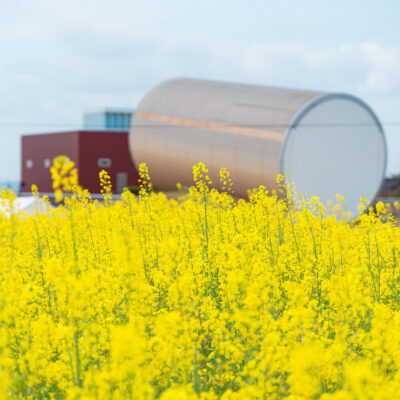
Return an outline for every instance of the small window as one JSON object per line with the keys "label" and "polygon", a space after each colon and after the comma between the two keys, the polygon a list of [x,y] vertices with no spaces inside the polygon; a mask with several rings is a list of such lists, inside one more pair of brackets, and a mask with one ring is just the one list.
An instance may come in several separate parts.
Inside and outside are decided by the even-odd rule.
{"label": "small window", "polygon": [[97,163],[99,168],[107,168],[111,167],[111,159],[109,158],[98,158],[98,159]]}
{"label": "small window", "polygon": [[27,160],[26,161],[26,168],[31,169],[33,166],[33,161],[29,159]]}
{"label": "small window", "polygon": [[44,162],[44,167],[46,168],[50,168],[51,164],[51,163],[50,159],[45,159]]}

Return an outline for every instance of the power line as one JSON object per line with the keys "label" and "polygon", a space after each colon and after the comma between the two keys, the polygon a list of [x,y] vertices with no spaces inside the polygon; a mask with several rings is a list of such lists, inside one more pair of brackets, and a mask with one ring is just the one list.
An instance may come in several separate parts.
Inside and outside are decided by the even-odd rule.
{"label": "power line", "polygon": [[[57,127],[66,129],[69,128],[76,128],[82,130],[87,130],[85,129],[93,130],[97,129],[101,130],[105,129],[103,125],[99,126],[90,125],[90,127],[83,127],[82,124],[45,123],[37,123],[39,122],[31,123],[9,122],[0,122],[0,126],[9,127]],[[371,122],[369,123],[315,123],[317,124],[309,123],[302,123],[301,127],[349,127],[376,126],[377,123]],[[253,128],[292,128],[298,126],[298,124],[235,124],[235,126]],[[185,125],[165,124],[154,123],[150,124],[135,124],[134,127],[143,128],[167,128],[172,129]],[[400,126],[400,122],[387,122],[385,123],[381,123],[382,126]],[[127,130],[120,128],[115,128],[117,130]],[[226,124],[223,122],[217,122],[222,125]],[[108,130],[112,130],[113,128],[107,128]]]}

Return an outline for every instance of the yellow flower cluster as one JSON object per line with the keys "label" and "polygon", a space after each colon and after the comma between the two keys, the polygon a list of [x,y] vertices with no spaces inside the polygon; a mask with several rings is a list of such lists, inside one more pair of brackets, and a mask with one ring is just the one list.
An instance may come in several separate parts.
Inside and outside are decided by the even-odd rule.
{"label": "yellow flower cluster", "polygon": [[[62,155],[57,157],[53,160],[53,164],[50,170],[51,175],[53,183],[53,190],[54,188],[56,202],[60,202],[63,197],[63,193],[67,193],[76,192],[79,185],[78,182],[78,173],[76,168],[74,168],[75,164],[74,162],[70,160],[66,155]],[[36,187],[31,191],[36,192],[34,191],[38,189]]]}
{"label": "yellow flower cluster", "polygon": [[232,179],[230,177],[230,173],[226,168],[222,168],[220,171],[220,182],[222,186],[222,191],[225,191],[229,193],[229,194],[233,194],[233,188],[232,190],[233,183]]}
{"label": "yellow flower cluster", "polygon": [[111,199],[112,195],[112,186],[111,179],[107,171],[103,170],[102,169],[99,173],[100,189],[101,194],[103,194],[105,203],[108,205],[108,203]]}
{"label": "yellow flower cluster", "polygon": [[[67,199],[64,205],[30,216],[13,212],[0,218],[0,398],[9,399],[238,399],[395,399],[400,391],[400,230],[383,204],[348,223],[328,214],[316,198],[296,202],[290,184],[283,188],[284,196],[279,198],[261,187],[251,193],[249,201],[235,200],[227,193],[209,189],[207,171],[202,163],[194,167],[196,183],[180,201],[167,199],[164,193],[152,193],[146,165],[141,166],[143,190],[138,198],[126,191],[120,201],[96,202],[84,194]],[[222,182],[229,191],[229,175],[223,170]]]}
{"label": "yellow flower cluster", "polygon": [[147,195],[151,192],[152,188],[152,184],[150,180],[149,172],[146,164],[142,162],[139,166],[139,178],[138,180],[140,184],[140,191],[139,193],[140,197],[146,196]]}

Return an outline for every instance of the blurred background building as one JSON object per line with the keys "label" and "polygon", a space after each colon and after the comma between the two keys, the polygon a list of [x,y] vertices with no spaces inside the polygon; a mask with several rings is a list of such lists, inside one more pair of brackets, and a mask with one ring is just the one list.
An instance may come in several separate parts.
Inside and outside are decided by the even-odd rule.
{"label": "blurred background building", "polygon": [[37,185],[41,194],[53,192],[50,170],[54,158],[63,154],[74,162],[79,174],[79,184],[94,194],[100,193],[99,174],[101,170],[107,171],[111,179],[113,193],[121,193],[124,187],[138,186],[138,174],[131,157],[128,144],[128,132],[133,110],[123,109],[106,109],[102,111],[84,114],[83,123],[83,129],[71,131],[31,134],[21,136],[21,176],[20,193],[30,193],[32,184]]}
{"label": "blurred background building", "polygon": [[85,112],[83,119],[83,130],[129,130],[131,123],[131,121],[134,111],[133,109],[110,109],[109,108],[105,109],[91,112]]}

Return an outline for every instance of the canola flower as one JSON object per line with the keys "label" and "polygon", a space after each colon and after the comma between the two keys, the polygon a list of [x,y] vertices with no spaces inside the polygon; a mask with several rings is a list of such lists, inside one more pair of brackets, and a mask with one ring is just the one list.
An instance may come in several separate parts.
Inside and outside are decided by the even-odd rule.
{"label": "canola flower", "polygon": [[[57,157],[53,160],[53,164],[50,169],[50,173],[52,178],[55,197],[56,202],[60,202],[63,198],[63,192],[74,192],[76,193],[79,187],[78,178],[78,173],[76,168],[74,168],[75,164],[74,162],[70,160],[67,156],[62,155]],[[36,193],[37,189],[36,186],[32,191]],[[100,180],[102,178],[100,175]]]}
{"label": "canola flower", "polygon": [[[164,193],[152,193],[149,173],[145,164],[140,166],[142,189],[138,198],[126,191],[120,201],[112,202],[109,197],[111,189],[107,172],[100,173],[106,202],[96,202],[75,183],[66,187],[76,193],[56,208],[30,216],[12,212],[13,193],[5,192],[0,196],[10,202],[10,216],[0,216],[0,398],[9,399],[304,399],[396,399],[400,390],[400,230],[383,204],[367,211],[367,201],[361,202],[360,211],[365,211],[355,220],[348,222],[329,215],[315,196],[308,201],[297,199],[293,186],[282,182],[283,196],[278,197],[261,187],[251,192],[249,201],[235,200],[231,197],[232,185],[227,170],[221,172],[222,193],[210,188],[207,168],[201,163],[194,167],[195,184],[181,200],[169,200]],[[54,176],[61,176],[59,169],[69,164],[59,163],[53,169]]]}

